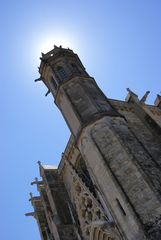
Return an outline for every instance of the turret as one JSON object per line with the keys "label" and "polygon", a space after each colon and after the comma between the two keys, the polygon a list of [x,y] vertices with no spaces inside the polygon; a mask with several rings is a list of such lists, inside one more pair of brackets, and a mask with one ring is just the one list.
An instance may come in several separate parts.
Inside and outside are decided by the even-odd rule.
{"label": "turret", "polygon": [[85,126],[105,115],[115,116],[119,115],[113,107],[111,106],[106,97],[97,85],[95,81],[86,71],[77,54],[75,54],[72,50],[54,46],[54,49],[46,54],[42,54],[41,62],[39,71],[41,76],[40,78],[44,82],[48,89],[48,93],[51,92],[55,99],[55,102],[59,108],[63,115],[71,131],[75,137],[78,137],[81,130]]}

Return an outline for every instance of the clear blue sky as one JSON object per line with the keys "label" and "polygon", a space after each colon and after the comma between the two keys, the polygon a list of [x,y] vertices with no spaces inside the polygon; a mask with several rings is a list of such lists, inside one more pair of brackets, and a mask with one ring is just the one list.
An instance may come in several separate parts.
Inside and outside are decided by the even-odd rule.
{"label": "clear blue sky", "polygon": [[27,196],[30,191],[36,192],[34,187],[29,185],[35,176],[39,176],[37,161],[57,165],[69,137],[69,132],[61,115],[54,104],[51,96],[44,97],[47,90],[40,82],[34,84],[34,79],[39,77],[37,68],[41,51],[49,50],[56,44],[71,48],[79,55],[89,74],[94,77],[107,96],[111,98],[124,99],[126,95],[126,87],[130,88],[141,97],[148,90],[152,91],[147,102],[152,104],[156,96],[161,90],[161,0],[151,0],[74,0],[47,0],[21,1],[1,0],[0,29],[0,40],[1,88],[1,106],[2,112],[0,120],[1,136],[1,172],[0,176],[1,186],[0,210],[1,214],[1,239],[10,240],[36,240],[40,239],[35,221],[31,217],[25,218],[24,213],[32,210]]}

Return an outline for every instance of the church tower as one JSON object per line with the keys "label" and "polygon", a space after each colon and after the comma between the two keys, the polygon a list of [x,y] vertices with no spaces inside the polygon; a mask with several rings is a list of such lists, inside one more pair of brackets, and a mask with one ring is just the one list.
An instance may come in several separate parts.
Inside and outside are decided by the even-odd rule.
{"label": "church tower", "polygon": [[[161,106],[161,97],[158,95],[154,106],[144,104],[149,92],[147,92],[140,101],[137,95],[128,88],[128,95],[125,101],[121,101],[109,99],[105,96],[98,86],[95,80],[86,71],[78,56],[72,50],[54,46],[54,49],[46,54],[42,54],[40,68],[40,80],[48,87],[48,93],[51,92],[55,100],[56,105],[60,110],[71,132],[71,137],[64,152],[59,166],[57,170],[47,169],[50,173],[53,183],[52,187],[57,186],[57,191],[50,196],[46,194],[49,199],[50,211],[52,214],[53,227],[47,225],[48,230],[50,228],[50,234],[53,238],[41,238],[44,239],[65,239],[108,240],[112,239],[119,240],[123,239],[130,240],[141,240],[146,239],[157,240],[161,239]],[[43,191],[46,191],[45,182],[45,172],[47,168],[40,164],[40,171],[43,181]],[[62,204],[64,211],[64,219],[62,215],[57,199],[61,199]],[[73,233],[72,237],[67,236],[68,228]],[[60,233],[64,226],[64,236]],[[34,200],[32,197],[31,201],[34,207]],[[42,193],[39,186],[39,192]]]}

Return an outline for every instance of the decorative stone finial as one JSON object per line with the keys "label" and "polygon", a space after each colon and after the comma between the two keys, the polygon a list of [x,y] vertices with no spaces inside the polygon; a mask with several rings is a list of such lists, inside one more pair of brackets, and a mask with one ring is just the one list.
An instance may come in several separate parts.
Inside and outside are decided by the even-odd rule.
{"label": "decorative stone finial", "polygon": [[140,103],[145,103],[146,100],[150,92],[151,91],[146,91],[146,92],[142,98],[141,97]]}
{"label": "decorative stone finial", "polygon": [[126,88],[127,92],[128,90],[128,95],[126,96],[125,101],[128,102],[132,100],[132,101],[139,102],[138,97],[134,92],[129,89],[131,88]]}
{"label": "decorative stone finial", "polygon": [[126,89],[129,93],[134,95],[137,96],[134,92],[129,89],[131,88],[126,88]]}
{"label": "decorative stone finial", "polygon": [[157,94],[157,96],[154,103],[155,105],[156,106],[160,108],[161,108],[161,95]]}
{"label": "decorative stone finial", "polygon": [[40,168],[41,166],[41,162],[39,161],[37,161],[38,164]]}

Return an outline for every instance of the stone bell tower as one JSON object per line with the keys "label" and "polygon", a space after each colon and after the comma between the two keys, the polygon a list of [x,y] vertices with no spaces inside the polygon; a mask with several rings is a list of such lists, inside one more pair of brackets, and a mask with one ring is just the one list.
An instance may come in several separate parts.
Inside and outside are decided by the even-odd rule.
{"label": "stone bell tower", "polygon": [[73,53],[73,50],[60,48],[55,47],[54,50],[42,56],[40,70],[41,77],[43,81],[55,98],[55,102],[58,107],[62,113],[70,129],[76,140],[78,140],[80,133],[84,127],[102,117],[108,114],[109,115],[114,116],[119,115],[115,110],[110,104],[105,96],[102,92],[98,87],[94,79],[89,76],[77,55]]}
{"label": "stone bell tower", "polygon": [[[108,99],[99,88],[94,79],[86,71],[78,56],[72,50],[54,46],[54,49],[46,54],[42,54],[40,69],[40,78],[35,81],[42,80],[48,89],[48,93],[52,93],[56,103],[70,129],[72,134],[70,142],[60,164],[59,169],[65,169],[63,173],[68,194],[75,207],[80,227],[80,237],[83,239],[97,240],[110,239],[116,239],[141,240],[146,239],[157,240],[161,239],[161,130],[161,114],[159,96],[157,99],[157,106],[149,107],[145,103],[149,91],[140,101],[135,93],[128,89],[128,95],[125,102]],[[92,189],[88,186],[88,196],[91,189],[93,201],[92,205],[101,211],[102,217],[94,218],[92,214],[95,210],[83,212],[80,202],[85,200],[77,200],[81,193],[82,185],[85,180],[84,175],[86,175],[86,179],[92,183]],[[79,163],[75,162],[70,154],[76,151],[79,155]],[[81,178],[75,188],[77,192],[76,197],[72,197],[72,189],[78,178]],[[75,176],[71,183],[68,176],[69,172]],[[72,144],[74,151],[68,151]]]}

